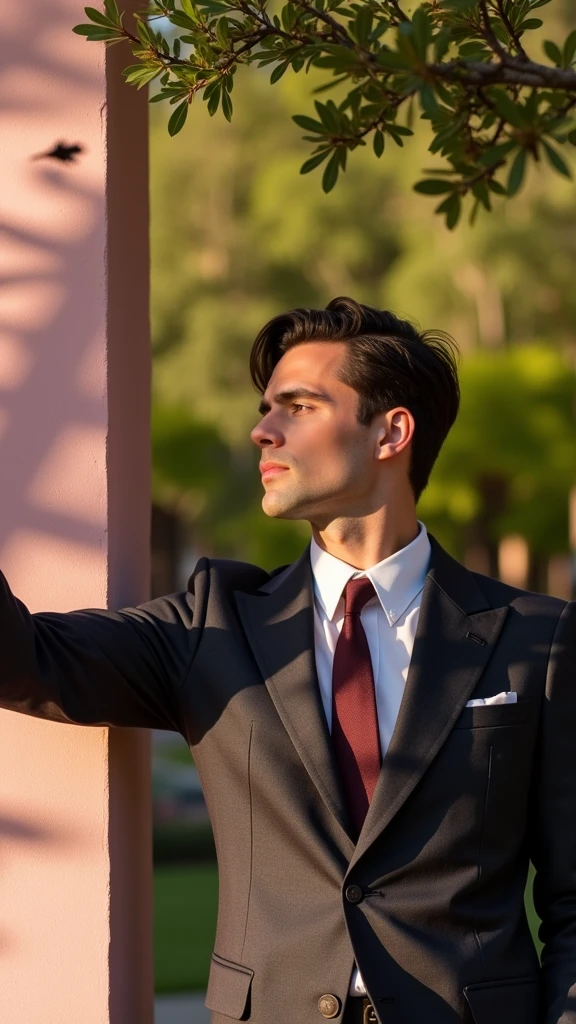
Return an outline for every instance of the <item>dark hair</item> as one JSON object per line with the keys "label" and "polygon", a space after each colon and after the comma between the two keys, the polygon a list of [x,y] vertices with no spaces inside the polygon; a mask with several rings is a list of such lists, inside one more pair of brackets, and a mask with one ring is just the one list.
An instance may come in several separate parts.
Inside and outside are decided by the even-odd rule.
{"label": "dark hair", "polygon": [[349,343],[348,357],[339,378],[359,393],[358,421],[367,426],[376,415],[400,405],[408,408],[414,417],[416,428],[411,454],[410,481],[417,501],[420,497],[445,438],[457,415],[460,397],[457,370],[458,347],[450,336],[440,331],[421,332],[409,321],[400,319],[389,311],[381,311],[346,297],[332,299],[324,310],[299,308],[272,318],[261,330],[255,340],[250,357],[250,374],[256,388],[261,394],[265,391],[274,369],[286,351],[299,344],[316,341]]}

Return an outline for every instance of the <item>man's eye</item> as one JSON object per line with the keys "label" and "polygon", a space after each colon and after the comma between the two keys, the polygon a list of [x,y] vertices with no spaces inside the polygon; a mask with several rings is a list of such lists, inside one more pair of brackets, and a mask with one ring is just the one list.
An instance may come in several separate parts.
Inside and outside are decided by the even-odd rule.
{"label": "man's eye", "polygon": [[306,405],[297,403],[293,403],[292,407],[294,411],[305,410],[310,410],[311,408],[312,407]]}

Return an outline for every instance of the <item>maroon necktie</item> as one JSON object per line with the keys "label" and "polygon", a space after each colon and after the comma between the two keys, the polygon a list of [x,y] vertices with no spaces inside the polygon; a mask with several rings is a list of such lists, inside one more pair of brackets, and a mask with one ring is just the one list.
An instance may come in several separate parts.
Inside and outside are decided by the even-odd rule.
{"label": "maroon necktie", "polygon": [[381,764],[381,756],[372,664],[366,635],[360,619],[360,613],[365,605],[376,593],[368,576],[349,580],[344,590],[345,604],[345,617],[335,651],[333,666],[332,711],[333,715],[332,739],[351,816],[359,835],[377,782]]}

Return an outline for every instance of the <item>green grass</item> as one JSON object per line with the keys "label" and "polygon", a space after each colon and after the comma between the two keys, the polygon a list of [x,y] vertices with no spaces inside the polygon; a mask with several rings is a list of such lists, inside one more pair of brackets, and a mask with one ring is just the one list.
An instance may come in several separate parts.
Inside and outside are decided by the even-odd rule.
{"label": "green grass", "polygon": [[214,943],[216,921],[218,885],[216,863],[157,867],[154,873],[154,903],[155,988],[157,993],[187,991],[206,988],[210,958]]}
{"label": "green grass", "polygon": [[[154,873],[154,897],[155,987],[157,992],[175,992],[205,989],[215,933],[218,889],[216,863],[157,867]],[[531,895],[533,875],[531,871],[526,894],[526,903],[529,922],[538,952],[541,947],[536,934],[539,923],[534,910]]]}

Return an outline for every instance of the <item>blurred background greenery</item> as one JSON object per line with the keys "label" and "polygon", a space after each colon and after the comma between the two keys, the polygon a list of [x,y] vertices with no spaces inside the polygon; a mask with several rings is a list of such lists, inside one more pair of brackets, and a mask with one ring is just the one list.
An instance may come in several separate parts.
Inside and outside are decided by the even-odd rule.
{"label": "blurred background greenery", "polygon": [[173,140],[166,135],[166,113],[157,105],[151,106],[152,306],[154,349],[154,496],[157,509],[156,552],[157,590],[170,581],[166,549],[227,555],[273,566],[293,560],[305,542],[306,530],[297,524],[268,521],[260,511],[261,487],[248,434],[256,419],[257,399],[248,382],[247,358],[255,333],[270,316],[297,305],[324,306],[334,295],[345,294],[416,319],[423,328],[440,327],[453,334],[462,348],[462,412],[446,444],[418,511],[431,530],[459,557],[484,561],[487,571],[498,572],[498,544],[511,535],[523,537],[528,545],[530,585],[547,590],[547,559],[568,553],[568,501],[576,464],[575,404],[576,290],[573,285],[576,250],[576,203],[574,185],[541,166],[515,201],[498,202],[496,212],[450,234],[432,213],[433,202],[413,193],[412,184],[426,160],[427,127],[417,120],[418,138],[405,149],[388,148],[379,162],[368,149],[356,152],[335,192],[325,197],[317,175],[298,175],[306,147],[289,115],[310,105],[311,76],[287,76],[271,88],[266,72],[238,73],[234,121],[208,117],[201,101],[191,111],[186,129]]}
{"label": "blurred background greenery", "polygon": [[[532,588],[569,596],[571,586],[569,508],[576,481],[576,286],[576,187],[543,167],[533,171],[521,195],[470,227],[448,233],[429,202],[411,191],[420,168],[428,163],[426,125],[407,149],[388,149],[379,162],[368,149],[355,153],[336,191],[324,196],[318,176],[297,173],[307,151],[289,115],[310,105],[311,78],[286,76],[271,89],[266,71],[251,71],[236,76],[234,121],[208,117],[203,103],[191,110],[186,129],[173,140],[166,135],[166,113],[158,104],[151,107],[152,304],[154,352],[153,470],[154,474],[153,587],[155,594],[182,587],[199,553],[246,559],[270,567],[293,561],[306,543],[307,529],[298,524],[268,521],[260,509],[261,486],[248,433],[256,420],[258,398],[249,385],[247,359],[254,335],[269,317],[293,306],[322,306],[341,293],[451,332],[461,346],[462,409],[419,505],[419,515],[443,544],[470,566]],[[158,991],[203,987],[213,935],[217,884],[211,844],[198,802],[198,785],[191,762],[182,746],[157,742],[155,759],[156,959]],[[547,21],[547,38],[568,25],[560,3]],[[175,868],[169,861],[194,862]]]}

